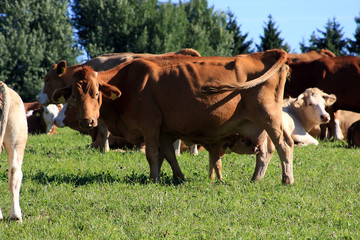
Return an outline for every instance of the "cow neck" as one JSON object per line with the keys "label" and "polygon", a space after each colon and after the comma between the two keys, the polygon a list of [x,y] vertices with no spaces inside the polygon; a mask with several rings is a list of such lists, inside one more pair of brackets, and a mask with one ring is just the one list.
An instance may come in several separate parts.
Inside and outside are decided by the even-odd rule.
{"label": "cow neck", "polygon": [[126,66],[133,61],[128,61],[123,63],[122,63],[109,70],[105,71],[99,71],[98,74],[98,79],[101,79],[102,81],[107,83],[117,75],[121,69],[122,69]]}

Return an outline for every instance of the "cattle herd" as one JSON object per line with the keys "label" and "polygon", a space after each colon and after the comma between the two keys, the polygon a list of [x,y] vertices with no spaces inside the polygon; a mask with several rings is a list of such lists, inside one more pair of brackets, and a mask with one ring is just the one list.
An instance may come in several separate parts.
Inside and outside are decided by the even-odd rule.
{"label": "cattle herd", "polygon": [[[293,184],[293,145],[319,144],[317,138],[347,139],[350,146],[360,146],[360,58],[352,56],[336,56],[328,50],[311,51],[303,54],[290,54],[278,49],[229,57],[201,57],[197,50],[185,49],[159,55],[126,53],[103,54],[82,64],[67,66],[66,61],[60,61],[46,74],[43,87],[37,102],[23,103],[17,93],[0,81],[1,118],[0,143],[7,151],[9,163],[9,184],[12,200],[10,219],[22,221],[19,199],[19,194],[22,177],[21,167],[28,134],[56,134],[55,127],[68,127],[92,137],[91,146],[105,152],[113,148],[137,148],[145,153],[150,167],[150,177],[154,182],[158,182],[161,167],[164,159],[170,164],[175,179],[185,179],[176,158],[181,149],[190,148],[195,155],[202,147],[209,152],[209,177],[222,179],[222,168],[221,157],[229,151],[241,154],[256,154],[256,164],[252,180],[257,181],[263,178],[273,152],[278,152],[282,165],[282,183]],[[0,219],[4,218],[0,209]]]}

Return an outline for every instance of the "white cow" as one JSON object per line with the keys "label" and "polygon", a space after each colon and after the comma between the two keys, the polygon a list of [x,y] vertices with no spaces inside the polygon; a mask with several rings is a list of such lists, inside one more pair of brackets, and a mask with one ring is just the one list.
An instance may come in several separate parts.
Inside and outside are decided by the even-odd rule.
{"label": "white cow", "polygon": [[307,88],[305,92],[301,94],[295,99],[292,98],[284,100],[283,111],[283,121],[284,127],[292,137],[295,143],[302,145],[307,145],[311,144],[318,145],[318,141],[308,133],[312,128],[320,124],[326,123],[330,121],[330,115],[326,112],[325,107],[334,104],[336,100],[336,96],[333,94],[327,94],[323,92],[317,88]]}
{"label": "white cow", "polygon": [[[22,101],[18,94],[7,86],[6,84],[0,81],[0,93],[2,96],[2,103],[0,135],[0,152],[1,150],[1,145],[5,147],[8,156],[9,166],[9,170],[8,174],[9,180],[9,189],[11,194],[12,202],[10,213],[10,219],[22,222],[22,217],[19,200],[20,188],[22,180],[23,174],[21,169],[28,135],[27,126],[27,122],[25,114],[25,109]],[[0,208],[0,220],[3,216]]]}

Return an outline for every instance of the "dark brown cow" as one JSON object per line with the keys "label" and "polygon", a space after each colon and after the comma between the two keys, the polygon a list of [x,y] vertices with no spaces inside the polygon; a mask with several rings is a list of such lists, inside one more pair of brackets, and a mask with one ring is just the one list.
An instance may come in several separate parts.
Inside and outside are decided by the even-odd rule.
{"label": "dark brown cow", "polygon": [[135,60],[109,71],[97,73],[89,67],[81,67],[74,71],[72,86],[56,91],[53,96],[55,100],[63,97],[67,98],[71,95],[76,99],[80,126],[87,128],[96,127],[98,117],[114,135],[121,136],[133,143],[146,142],[146,156],[150,166],[150,178],[157,182],[158,178],[163,157],[170,163],[175,178],[183,179],[184,176],[178,165],[172,144],[176,139],[181,138],[187,144],[200,143],[210,152],[210,176],[214,178],[214,170],[221,180],[221,158],[226,147],[230,147],[232,151],[239,152],[235,147],[238,141],[249,140],[249,145],[255,145],[258,150],[256,165],[253,180],[261,180],[264,175],[274,149],[268,149],[266,140],[269,135],[279,154],[283,168],[283,183],[293,184],[292,156],[293,142],[289,134],[282,129],[282,111],[283,89],[288,69],[285,64],[287,53],[281,50],[274,50],[243,57],[210,57],[194,58],[183,56],[174,56],[162,59],[143,59]]}
{"label": "dark brown cow", "polygon": [[[317,87],[325,92],[335,94],[338,99],[328,112],[331,113],[340,109],[352,111],[356,112],[360,112],[360,98],[358,97],[360,94],[360,58],[352,56],[339,56],[341,57],[323,58],[308,62],[289,63],[290,69],[290,78],[285,85],[285,94],[294,97],[298,95],[306,89],[310,87]],[[331,135],[335,136],[334,128],[331,128]],[[334,126],[333,120],[332,116],[332,124],[329,126]]]}

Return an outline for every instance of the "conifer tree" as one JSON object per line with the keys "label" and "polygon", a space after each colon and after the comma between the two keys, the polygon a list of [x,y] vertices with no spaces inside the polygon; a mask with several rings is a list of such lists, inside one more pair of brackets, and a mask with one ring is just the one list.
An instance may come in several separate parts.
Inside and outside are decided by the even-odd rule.
{"label": "conifer tree", "polygon": [[284,45],[284,39],[280,38],[281,31],[280,33],[275,25],[276,24],[273,20],[272,15],[269,15],[268,18],[268,22],[267,22],[265,27],[264,28],[264,35],[260,36],[261,42],[259,45],[257,43],[256,46],[258,51],[263,51],[276,48],[278,49],[282,49],[288,52],[290,51],[290,48],[286,42]]}
{"label": "conifer tree", "polygon": [[233,38],[234,40],[234,45],[232,49],[232,55],[244,54],[248,54],[254,51],[250,49],[251,43],[252,45],[252,40],[248,41],[244,40],[248,37],[248,33],[242,35],[240,28],[241,27],[237,25],[235,16],[232,12],[228,12],[228,15],[227,13],[229,19],[227,23],[227,27],[226,29],[234,34]]}
{"label": "conifer tree", "polygon": [[357,26],[355,30],[354,38],[356,38],[353,40],[349,39],[348,51],[353,55],[360,55],[360,15],[359,17],[355,17],[355,21]]}
{"label": "conifer tree", "polygon": [[311,36],[309,41],[310,45],[306,46],[304,42],[300,43],[300,48],[302,52],[307,52],[311,50],[327,49],[333,52],[336,56],[345,55],[347,54],[346,48],[347,46],[347,40],[343,36],[342,29],[339,23],[338,23],[334,17],[332,20],[329,19],[325,27],[325,31],[322,31],[317,28],[317,32],[321,34],[321,36],[316,35],[314,31]]}
{"label": "conifer tree", "polygon": [[62,59],[67,60],[69,64],[75,64],[79,52],[75,44],[73,37],[73,32],[67,12],[67,0],[14,0],[12,1],[0,1],[0,81],[5,82],[8,86],[12,88],[22,97],[23,101],[35,101],[37,96],[40,92],[46,72],[52,67],[52,65]]}

